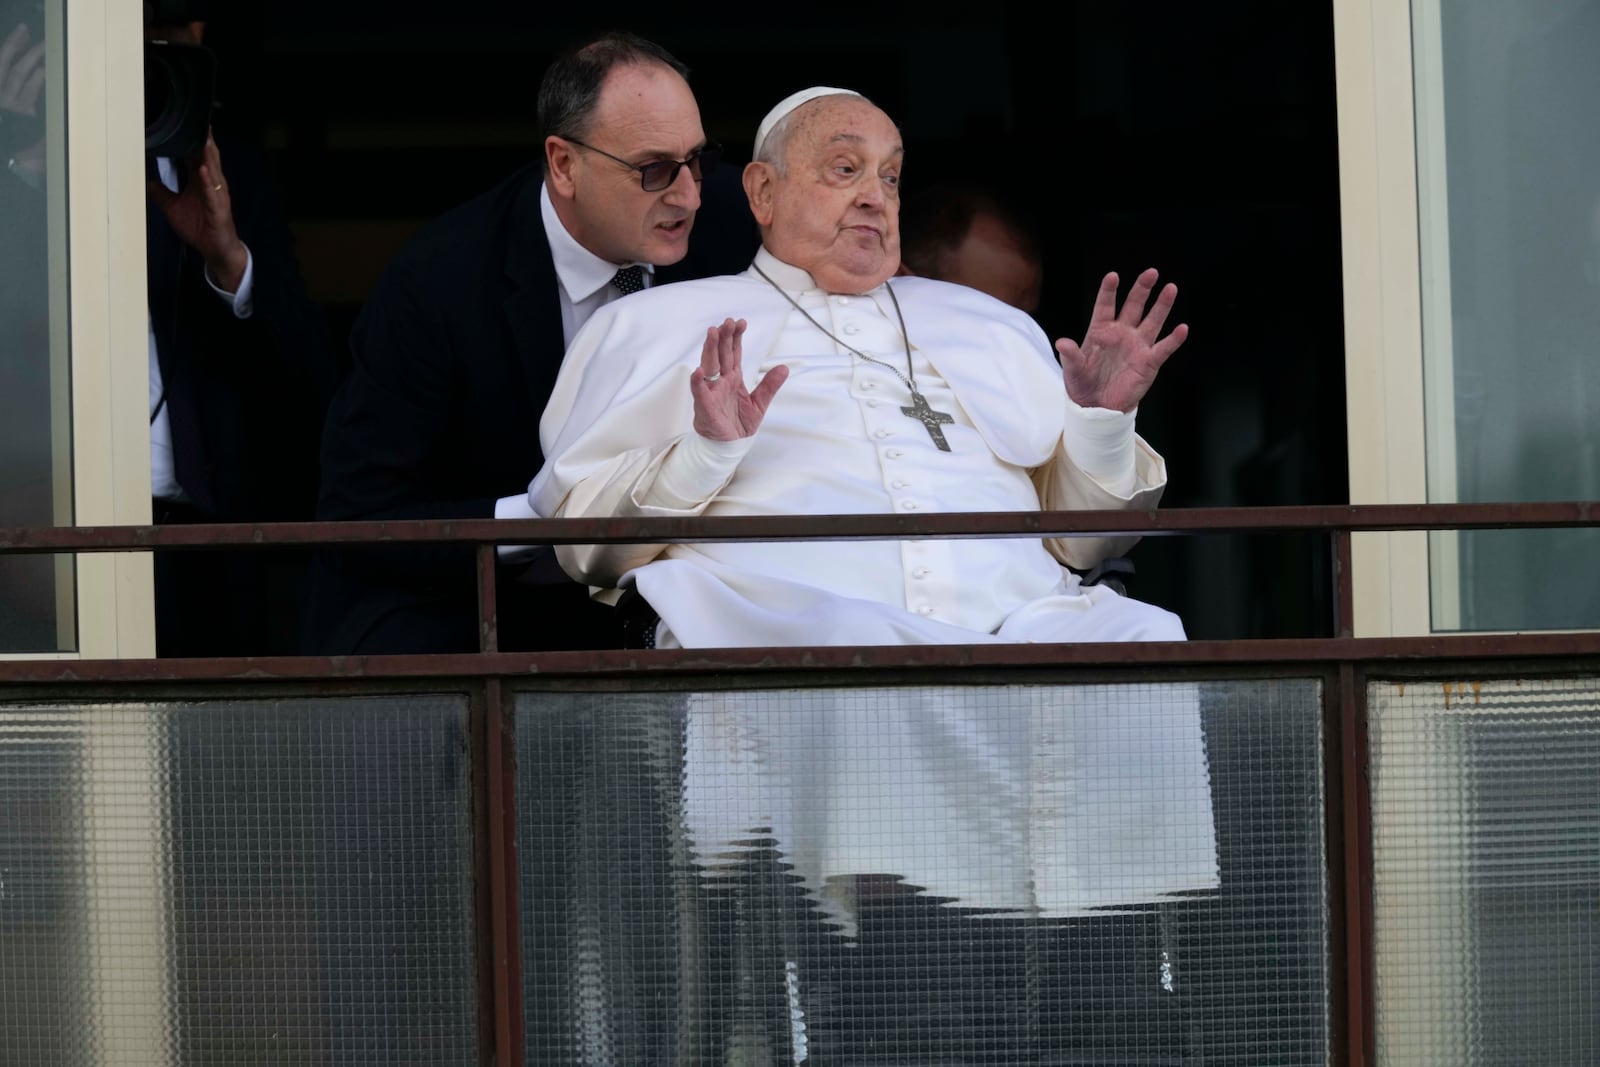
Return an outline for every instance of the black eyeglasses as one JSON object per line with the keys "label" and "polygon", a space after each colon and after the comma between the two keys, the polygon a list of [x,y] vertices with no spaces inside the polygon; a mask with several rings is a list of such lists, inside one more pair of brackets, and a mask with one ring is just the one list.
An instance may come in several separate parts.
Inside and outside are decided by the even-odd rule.
{"label": "black eyeglasses", "polygon": [[633,164],[608,152],[566,136],[566,141],[581,148],[594,152],[639,173],[642,191],[651,192],[665,190],[675,181],[681,169],[687,166],[693,179],[697,182],[701,181],[705,172],[713,168],[720,157],[720,146],[707,144],[683,160],[661,160],[639,165]]}

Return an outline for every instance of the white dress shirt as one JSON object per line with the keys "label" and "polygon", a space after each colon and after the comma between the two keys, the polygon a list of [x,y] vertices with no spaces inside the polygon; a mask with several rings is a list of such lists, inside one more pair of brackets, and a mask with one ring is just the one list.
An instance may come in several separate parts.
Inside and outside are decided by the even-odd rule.
{"label": "white dress shirt", "polygon": [[[599,308],[622,297],[610,283],[621,265],[610,263],[586,249],[568,232],[555,211],[546,186],[541,186],[540,195],[542,217],[557,276],[565,345],[570,345],[577,332]],[[495,518],[536,518],[525,492],[497,500],[495,508]],[[545,546],[504,545],[498,548],[500,561],[509,563],[533,560]],[[643,269],[643,283],[648,289],[653,282],[653,264],[639,264]],[[554,577],[547,574],[530,576],[530,580]]]}

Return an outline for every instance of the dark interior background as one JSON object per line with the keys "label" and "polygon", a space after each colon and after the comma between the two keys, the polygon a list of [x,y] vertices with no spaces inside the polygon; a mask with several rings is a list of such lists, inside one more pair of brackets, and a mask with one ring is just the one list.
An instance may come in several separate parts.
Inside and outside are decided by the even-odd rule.
{"label": "dark interior background", "polygon": [[[304,274],[340,343],[385,261],[418,225],[536,157],[534,110],[539,74],[567,39],[601,27],[628,28],[660,42],[689,64],[708,135],[743,163],[760,116],[788,91],[819,82],[859,89],[899,121],[909,150],[904,197],[946,175],[992,182],[1034,221],[1047,252],[1041,321],[1050,336],[1081,335],[1099,277],[1109,269],[1127,277],[1152,264],[1181,288],[1175,316],[1193,331],[1140,410],[1139,431],[1168,459],[1171,479],[1163,507],[1345,503],[1347,496],[1332,5],[1259,0],[1218,3],[987,3],[962,10],[913,4],[816,8],[814,13],[613,2],[593,16],[583,6],[233,0],[215,5],[206,40],[219,55],[219,124],[266,147],[282,184]],[[1329,634],[1332,572],[1325,537],[1148,537],[1133,552],[1132,594],[1181,613],[1194,639]]]}

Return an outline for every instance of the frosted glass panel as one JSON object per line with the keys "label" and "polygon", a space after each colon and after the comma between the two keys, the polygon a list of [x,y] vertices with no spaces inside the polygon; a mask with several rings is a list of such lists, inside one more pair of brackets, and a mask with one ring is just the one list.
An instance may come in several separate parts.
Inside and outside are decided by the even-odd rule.
{"label": "frosted glass panel", "polygon": [[1373,846],[1376,1032],[1380,1064],[1396,1067],[1471,1067],[1512,1064],[1522,1067],[1575,1067],[1600,1063],[1600,854],[1600,681],[1527,679],[1472,682],[1374,682],[1368,687]]}
{"label": "frosted glass panel", "polygon": [[[1594,120],[1600,80],[1600,0],[1499,0],[1477,3],[1413,0],[1430,500],[1441,502],[1499,502],[1600,499],[1600,124]],[[1435,629],[1496,630],[1600,627],[1600,528],[1570,530],[1448,533],[1432,536],[1433,618]]]}
{"label": "frosted glass panel", "polygon": [[478,1010],[473,894],[474,865],[465,697],[447,695],[89,704],[0,704],[0,1065],[171,1067],[175,1065],[460,1065],[476,1063]]}
{"label": "frosted glass panel", "polygon": [[517,698],[517,807],[527,1065],[673,1063],[684,1067],[803,1063],[917,1067],[953,1064],[1263,1064],[1325,1067],[1329,1061],[1327,919],[1319,684],[1305,679],[1194,684],[922,687],[647,693],[523,693]]}

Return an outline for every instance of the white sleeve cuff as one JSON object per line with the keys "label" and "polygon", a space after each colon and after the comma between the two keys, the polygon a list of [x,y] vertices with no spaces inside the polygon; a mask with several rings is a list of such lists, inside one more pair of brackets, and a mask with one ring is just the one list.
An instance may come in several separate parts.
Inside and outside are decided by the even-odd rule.
{"label": "white sleeve cuff", "polygon": [[237,292],[231,293],[221,288],[208,267],[203,272],[206,281],[217,295],[230,303],[234,315],[240,319],[250,318],[253,312],[253,255],[246,246],[247,263]]}
{"label": "white sleeve cuff", "polygon": [[636,502],[642,505],[678,510],[691,510],[699,507],[724,486],[755,441],[754,435],[728,442],[710,440],[692,432],[683,436],[663,460],[651,485]]}
{"label": "white sleeve cuff", "polygon": [[[497,519],[530,519],[539,517],[531,507],[527,493],[500,498],[495,502],[494,517]],[[546,546],[532,545],[498,545],[497,550],[498,559],[504,563],[517,562],[531,559],[540,553]]]}
{"label": "white sleeve cuff", "polygon": [[1110,409],[1081,407],[1068,396],[1063,438],[1065,447],[1074,464],[1097,483],[1115,495],[1126,496],[1133,491],[1137,480],[1135,460],[1135,411],[1125,413]]}

